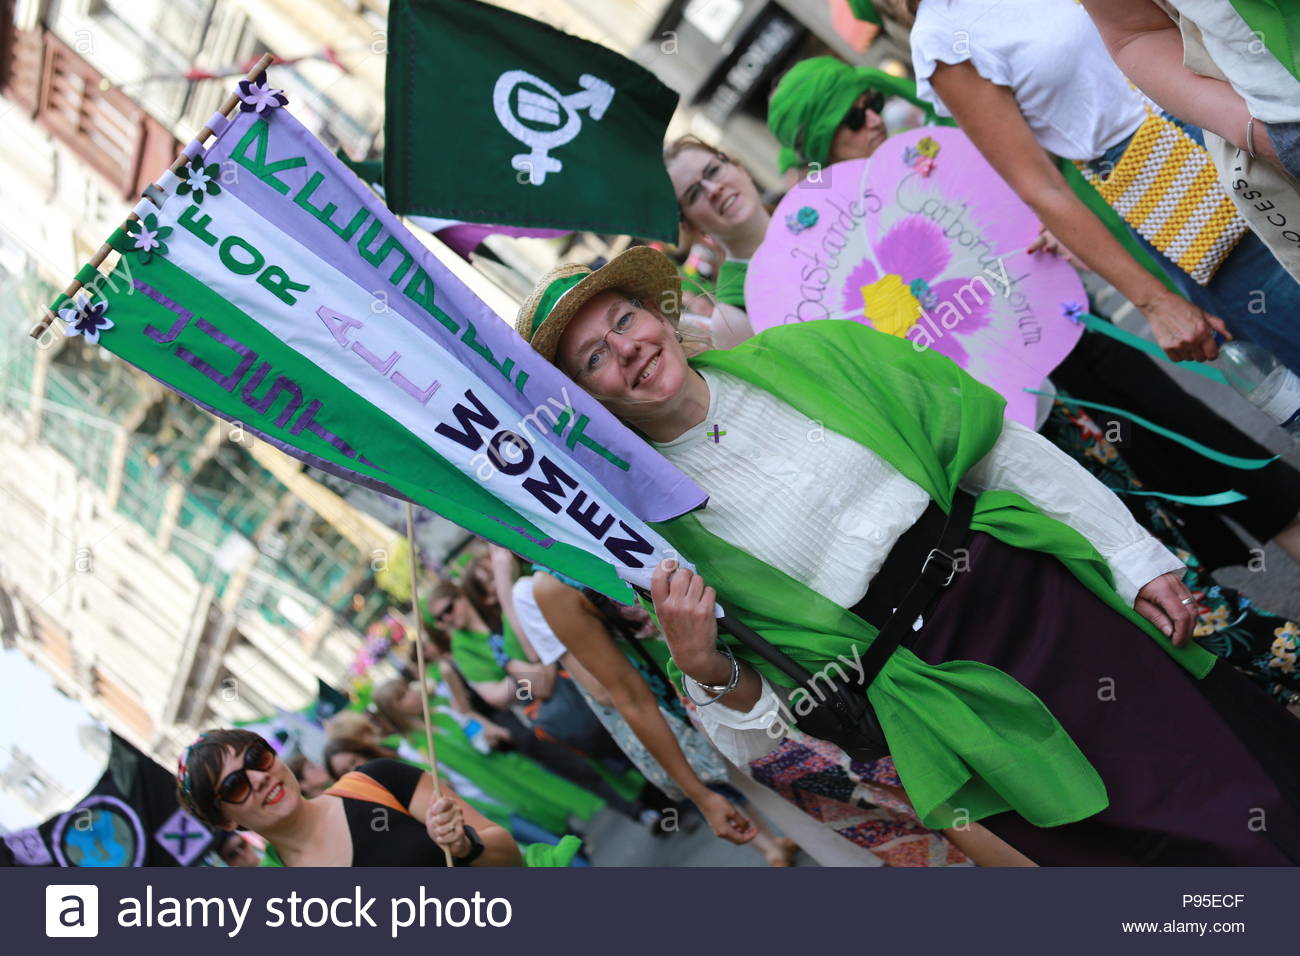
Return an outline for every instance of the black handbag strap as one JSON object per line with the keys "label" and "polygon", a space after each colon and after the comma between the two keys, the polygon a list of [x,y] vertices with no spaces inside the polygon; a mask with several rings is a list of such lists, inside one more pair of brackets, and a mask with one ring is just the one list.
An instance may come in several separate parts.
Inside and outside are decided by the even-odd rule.
{"label": "black handbag strap", "polygon": [[[958,488],[937,543],[927,554],[920,572],[894,612],[879,630],[876,638],[862,659],[862,687],[869,686],[893,652],[911,631],[913,622],[923,613],[936,593],[949,583],[956,572],[956,552],[964,544],[973,514],[975,497]],[[800,686],[806,686],[813,676],[809,671],[747,626],[724,615],[719,621],[719,627],[731,635],[766,661],[779,669]],[[928,507],[940,508],[933,500]]]}
{"label": "black handbag strap", "polygon": [[861,661],[863,688],[868,687],[903,640],[912,633],[914,623],[928,608],[938,592],[949,585],[957,572],[957,552],[966,542],[976,498],[958,488],[937,544],[927,553],[920,572],[892,614],[879,630],[875,639]]}

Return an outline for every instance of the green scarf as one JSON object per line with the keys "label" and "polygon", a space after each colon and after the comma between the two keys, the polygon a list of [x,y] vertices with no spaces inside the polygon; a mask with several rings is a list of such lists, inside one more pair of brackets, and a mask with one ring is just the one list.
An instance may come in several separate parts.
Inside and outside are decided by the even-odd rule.
{"label": "green scarf", "polygon": [[[950,661],[931,666],[903,647],[894,653],[867,692],[889,740],[892,757],[923,824],[938,829],[1012,809],[1039,827],[1079,821],[1108,805],[1104,783],[1059,723],[1033,693],[1003,671],[975,661]],[[992,448],[1002,430],[1004,400],[946,358],[931,351],[917,353],[908,342],[852,322],[826,320],[772,328],[731,350],[705,352],[691,364],[725,371],[783,399],[808,418],[873,450],[947,509],[960,477]],[[707,531],[694,513],[655,526],[678,551],[691,559],[728,611],[815,673],[835,659],[852,662],[855,648],[869,647],[877,632],[870,624],[794,579]],[[1193,675],[1202,678],[1214,662],[1213,655],[1196,646],[1179,649],[1118,597],[1108,565],[1084,537],[1012,492],[992,491],[979,495],[972,527],[1013,546],[1052,553],[1102,600],[1144,630]],[[774,683],[790,686],[790,679],[740,646],[734,649]]]}
{"label": "green scarf", "polygon": [[[1266,47],[1290,73],[1300,81],[1300,16],[1293,10],[1288,13],[1280,0],[1231,0],[1231,4],[1253,32],[1262,37]],[[1294,0],[1287,5],[1294,7]]]}
{"label": "green scarf", "polygon": [[914,81],[867,67],[854,67],[832,56],[820,56],[800,61],[786,73],[771,96],[768,106],[768,128],[783,146],[778,160],[782,174],[796,165],[827,165],[834,133],[857,98],[866,90],[878,91],[886,96],[900,96],[924,110],[929,124],[953,125],[951,121],[936,117],[933,106],[917,95]]}
{"label": "green scarf", "polygon": [[748,263],[727,260],[722,263],[718,274],[715,295],[720,302],[740,308],[745,307],[744,285],[747,274]]}

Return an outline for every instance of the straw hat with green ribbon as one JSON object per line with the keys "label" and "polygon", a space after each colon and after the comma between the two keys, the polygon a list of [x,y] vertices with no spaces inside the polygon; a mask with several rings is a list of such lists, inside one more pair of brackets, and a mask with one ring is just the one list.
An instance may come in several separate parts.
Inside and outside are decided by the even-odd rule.
{"label": "straw hat with green ribbon", "polygon": [[597,270],[571,263],[556,266],[542,278],[521,306],[514,328],[540,354],[553,363],[560,338],[578,310],[595,295],[607,291],[618,291],[651,305],[675,326],[681,306],[681,279],[676,266],[665,254],[647,246],[636,246],[625,251]]}
{"label": "straw hat with green ribbon", "polygon": [[795,165],[828,164],[833,137],[857,98],[868,90],[877,91],[887,97],[898,95],[924,110],[929,123],[937,122],[933,106],[918,97],[914,80],[867,67],[854,67],[832,56],[819,56],[800,61],[783,76],[771,97],[768,108],[768,128],[782,145],[779,161],[782,174]]}

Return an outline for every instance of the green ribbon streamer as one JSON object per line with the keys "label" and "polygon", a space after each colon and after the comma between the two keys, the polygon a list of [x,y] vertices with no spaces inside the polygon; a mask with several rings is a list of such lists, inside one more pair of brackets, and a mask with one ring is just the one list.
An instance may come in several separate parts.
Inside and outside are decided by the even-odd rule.
{"label": "green ribbon streamer", "polygon": [[1076,317],[1088,329],[1110,337],[1155,357],[1188,370],[1223,385],[1229,385],[1228,381],[1219,370],[1203,363],[1187,361],[1172,362],[1158,345],[1119,327],[1102,318],[1084,311]]}
{"label": "green ribbon streamer", "polygon": [[1210,507],[1230,504],[1247,500],[1247,496],[1234,490],[1230,490],[1214,494],[1201,496],[1187,496],[1158,492],[1117,489],[1113,489],[1118,494],[1158,497],[1188,505]]}
{"label": "green ribbon streamer", "polygon": [[[1093,409],[1122,415],[1160,435],[1185,446],[1203,456],[1218,463],[1243,470],[1256,470],[1261,469],[1276,461],[1279,456],[1264,459],[1240,457],[1219,452],[1181,434],[1158,425],[1126,410],[1104,404],[1080,400],[1068,395],[1064,400],[1084,408]],[[1025,388],[1024,391],[1036,395],[1051,395],[1040,390]],[[1174,500],[1173,496],[1163,495]]]}

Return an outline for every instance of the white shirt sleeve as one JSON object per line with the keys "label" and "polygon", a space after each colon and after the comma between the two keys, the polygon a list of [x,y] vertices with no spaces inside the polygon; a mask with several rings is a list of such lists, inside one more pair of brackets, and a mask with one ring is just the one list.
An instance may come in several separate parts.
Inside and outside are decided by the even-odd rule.
{"label": "white shirt sleeve", "polygon": [[743,712],[732,709],[721,703],[696,708],[695,712],[705,732],[725,758],[740,768],[768,754],[778,746],[786,736],[787,726],[781,713],[779,692],[761,675],[762,691],[753,708]]}
{"label": "white shirt sleeve", "polygon": [[551,628],[537,605],[534,595],[534,581],[532,575],[518,578],[512,588],[512,594],[521,624],[525,630],[528,641],[538,655],[540,664],[548,665],[558,660],[567,652],[567,648]]}
{"label": "white shirt sleeve", "polygon": [[1140,588],[1163,573],[1185,571],[1184,565],[1156,539],[1138,524],[1116,494],[1090,475],[1081,465],[1036,432],[1012,420],[1005,420],[1001,435],[991,451],[968,471],[961,484],[967,491],[1006,490],[1021,494],[1048,515],[1084,534],[1108,563],[1113,573],[1117,591],[1131,607]]}

